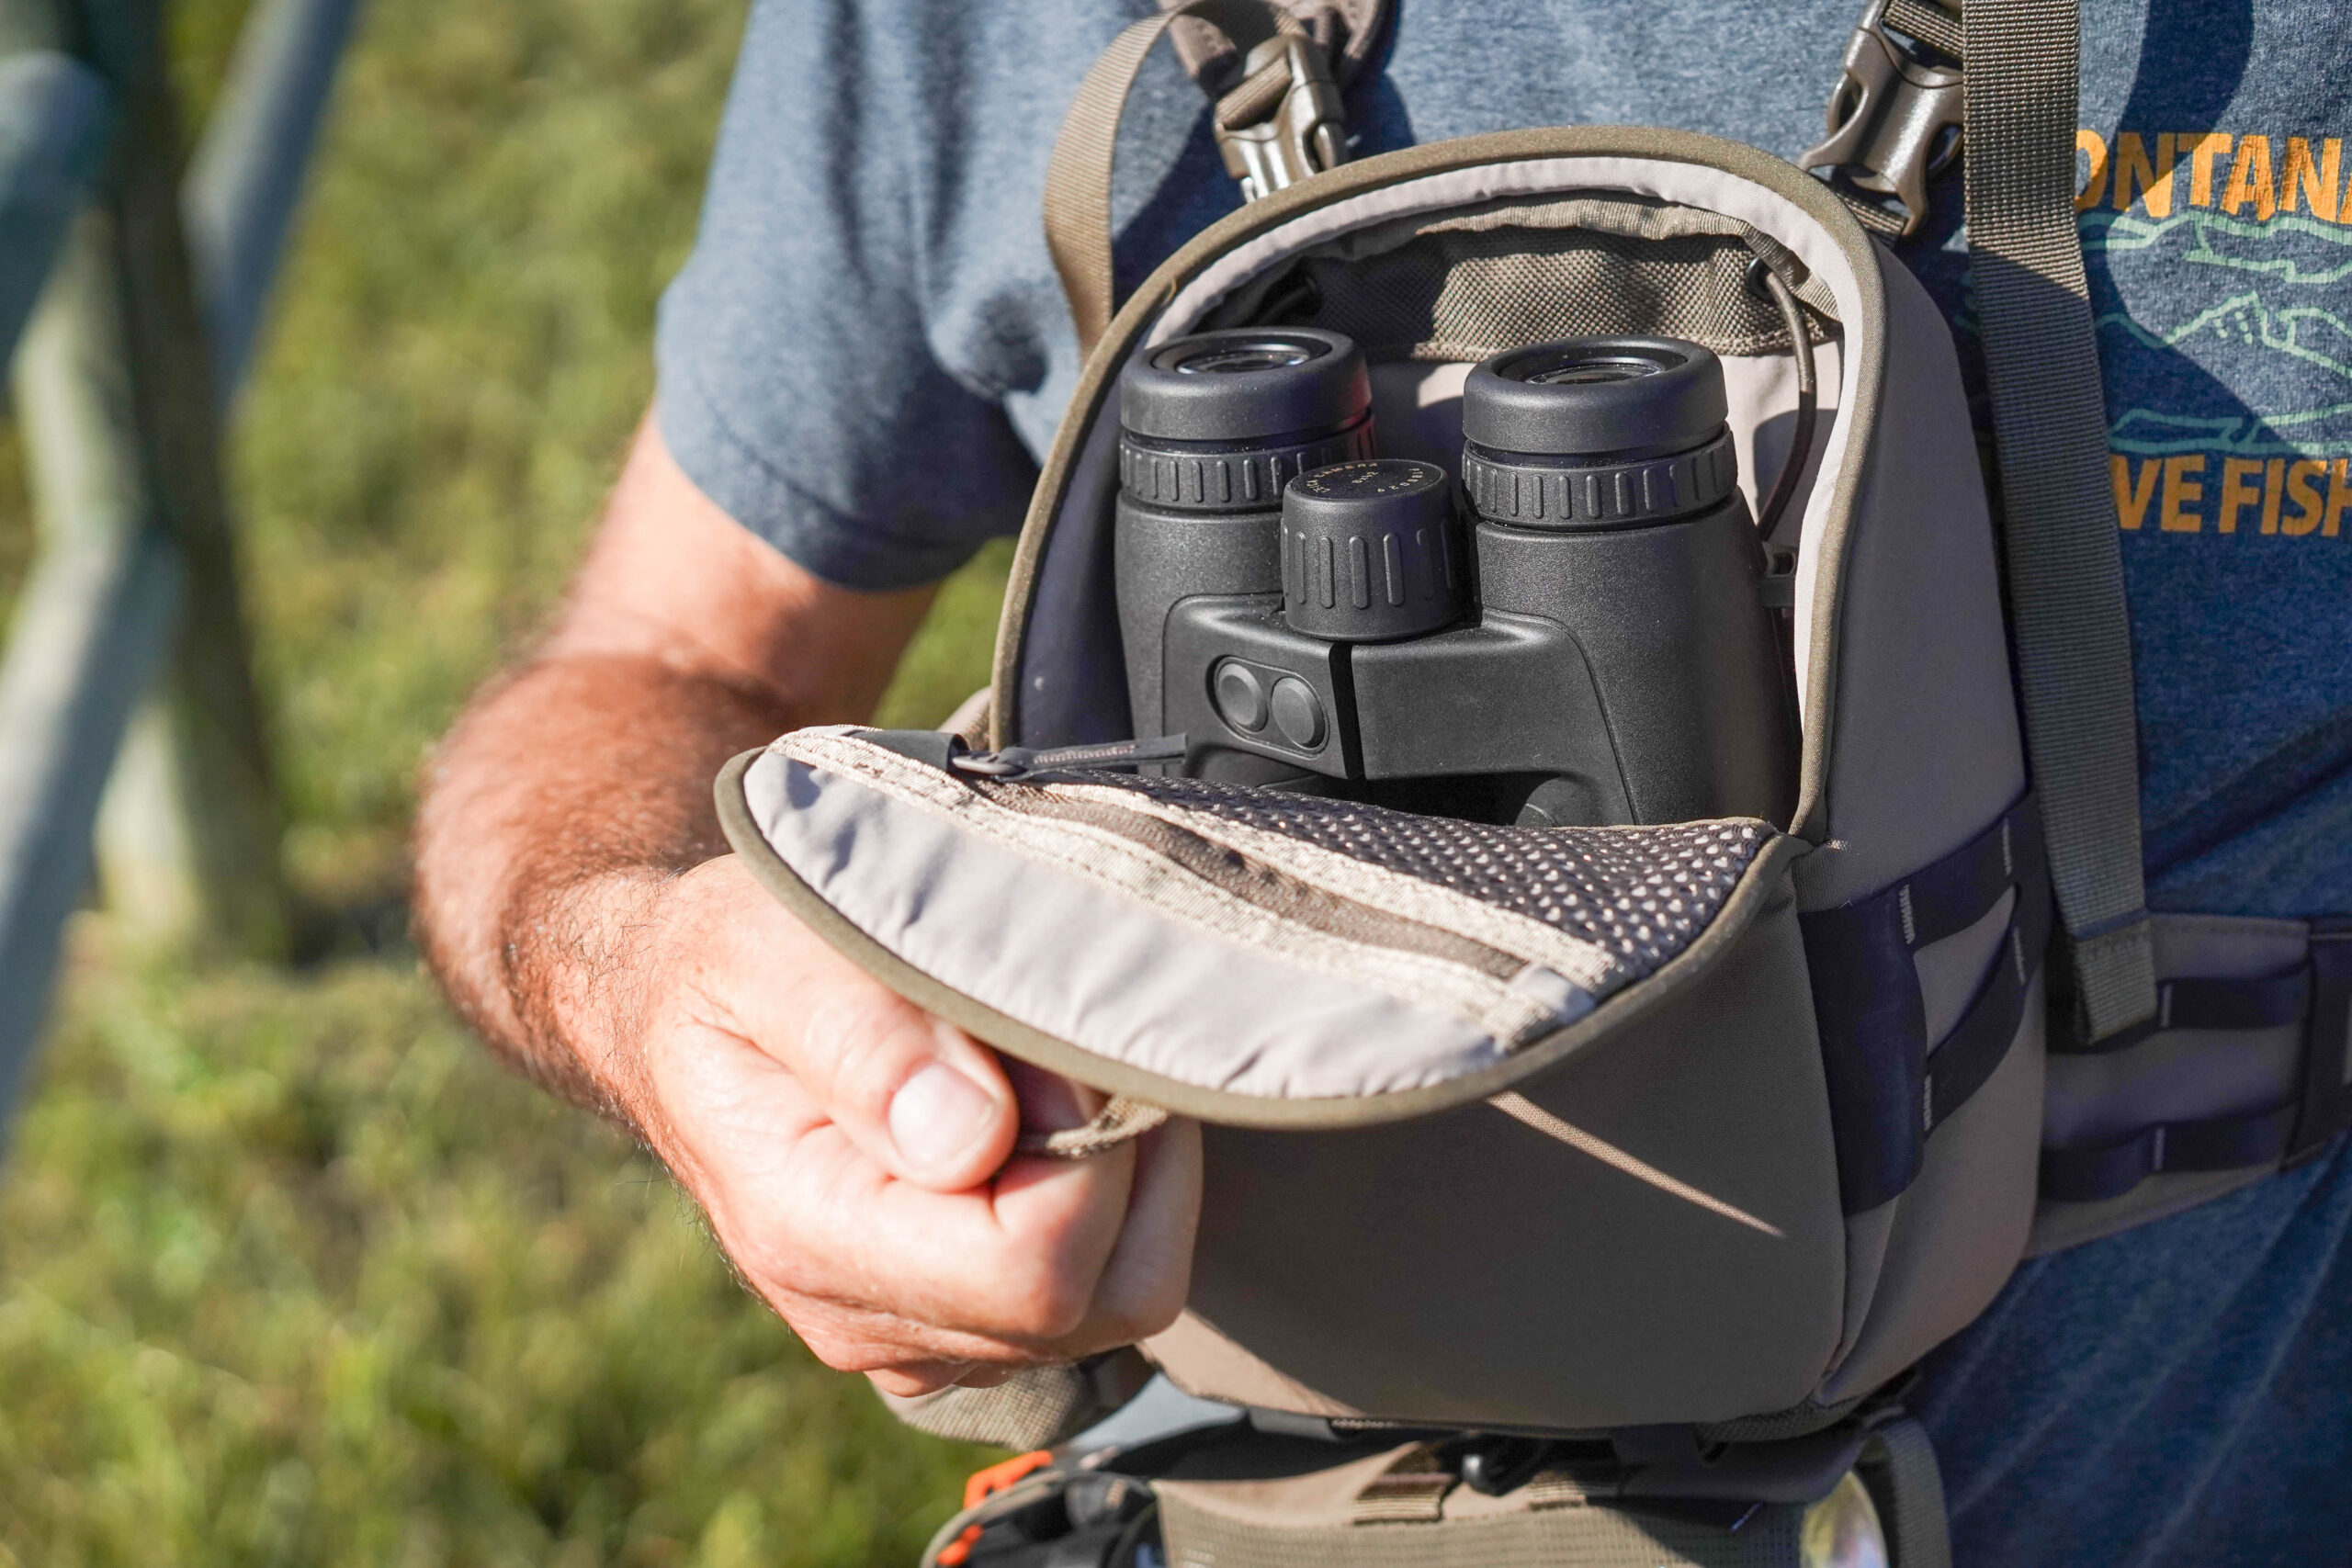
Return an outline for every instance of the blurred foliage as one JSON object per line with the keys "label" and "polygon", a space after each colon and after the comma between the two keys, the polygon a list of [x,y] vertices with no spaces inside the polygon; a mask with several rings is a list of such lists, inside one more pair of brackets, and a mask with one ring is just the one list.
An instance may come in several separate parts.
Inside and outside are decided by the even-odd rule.
{"label": "blurred foliage", "polygon": [[[365,14],[230,456],[263,683],[275,716],[297,887],[329,920],[324,959],[302,974],[186,966],[114,949],[97,919],[76,931],[54,1030],[0,1169],[0,1563],[839,1564],[910,1562],[980,1452],[920,1438],[891,1423],[860,1381],[827,1372],[728,1273],[689,1205],[625,1139],[504,1075],[450,1018],[403,942],[403,836],[419,762],[472,685],[544,622],[652,388],[649,344],[658,292],[683,258],[741,19],[741,0],[413,0]],[[1010,551],[994,547],[950,583],[884,705],[889,722],[933,723],[981,681]],[[209,103],[243,8],[240,0],[185,0],[173,31],[192,119]],[[0,590],[21,572],[28,535],[16,446],[0,432]]]}
{"label": "blurred foliage", "polygon": [[34,543],[25,492],[26,479],[22,449],[12,421],[0,422],[0,628],[12,623],[15,598],[29,564]]}
{"label": "blurred foliage", "polygon": [[260,972],[127,972],[88,942],[39,1099],[18,1130],[0,1210],[0,1559],[30,1564],[379,1563],[856,1564],[911,1562],[970,1459],[899,1429],[862,1383],[817,1368],[764,1308],[735,1286],[675,1189],[620,1137],[492,1068],[409,965],[350,961],[301,981]]}

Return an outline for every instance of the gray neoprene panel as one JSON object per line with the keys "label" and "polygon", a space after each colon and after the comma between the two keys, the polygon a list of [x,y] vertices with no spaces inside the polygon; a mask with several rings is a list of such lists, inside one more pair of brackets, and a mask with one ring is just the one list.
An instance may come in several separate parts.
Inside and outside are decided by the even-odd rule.
{"label": "gray neoprene panel", "polygon": [[[1762,916],[1732,957],[1645,1019],[1521,1088],[1532,1105],[1769,1228],[1725,1216],[1485,1106],[1355,1133],[1265,1134],[1207,1128],[1207,1188],[1193,1279],[1193,1310],[1288,1377],[1340,1406],[1385,1416],[1589,1428],[1629,1423],[1724,1420],[1796,1404],[1814,1390],[1841,1326],[1845,1237],[1792,905]],[[1151,1347],[1178,1384],[1216,1395],[1215,1373],[1194,1382],[1181,1346]]]}

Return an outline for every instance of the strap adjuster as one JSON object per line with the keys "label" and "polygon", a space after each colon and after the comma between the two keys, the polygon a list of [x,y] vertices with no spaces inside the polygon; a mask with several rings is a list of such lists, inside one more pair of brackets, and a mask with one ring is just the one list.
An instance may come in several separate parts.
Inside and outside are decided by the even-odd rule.
{"label": "strap adjuster", "polygon": [[2347,1070],[2352,1067],[2352,918],[2335,918],[2312,921],[2310,939],[2312,990],[2302,1084],[2297,1118],[2282,1163],[2291,1166],[2313,1155],[2352,1122],[2352,1083],[2347,1083]]}
{"label": "strap adjuster", "polygon": [[1324,51],[1304,33],[1285,32],[1261,42],[1248,54],[1240,84],[1218,99],[1213,117],[1214,134],[1229,174],[1239,183],[1244,201],[1253,201],[1347,161],[1344,111],[1340,90]]}
{"label": "strap adjuster", "polygon": [[1928,179],[1951,164],[1962,150],[1964,101],[1963,71],[1956,65],[1935,64],[1918,50],[1897,41],[1887,27],[1915,37],[1938,53],[1959,59],[1959,24],[1931,0],[1871,0],[1848,43],[1838,83],[1828,102],[1826,138],[1797,160],[1808,171],[1828,168],[1827,181],[1867,228],[1889,239],[1908,238],[1928,216]]}

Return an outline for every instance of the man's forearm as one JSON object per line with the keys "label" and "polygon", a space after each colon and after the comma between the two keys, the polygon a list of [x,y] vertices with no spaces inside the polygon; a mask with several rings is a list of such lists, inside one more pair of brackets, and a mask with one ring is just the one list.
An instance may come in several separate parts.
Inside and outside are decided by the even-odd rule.
{"label": "man's forearm", "polygon": [[485,1037],[523,1069],[575,1099],[646,1128],[628,1046],[660,964],[642,963],[679,874],[725,852],[710,795],[711,779],[729,756],[797,726],[857,719],[871,711],[931,597],[929,589],[861,594],[819,581],[729,518],[679,470],[650,418],[640,428],[561,619],[539,655],[485,688],[436,754],[424,780],[416,836],[416,918],[428,958],[454,1001]]}
{"label": "man's forearm", "polygon": [[872,1373],[894,1393],[924,1392],[984,1368],[1075,1359],[1157,1332],[1182,1308],[1200,1187],[1197,1132],[1177,1122],[1082,1163],[1019,1158],[1022,1098],[995,1055],[880,984],[799,922],[729,855],[718,829],[710,781],[729,756],[797,726],[857,719],[871,712],[930,600],[927,588],[865,593],[820,581],[734,522],[685,479],[647,423],[560,621],[542,653],[480,694],[427,770],[417,832],[417,921],[430,959],[454,1000],[498,1049],[535,1077],[630,1125],[698,1202],[741,1275],[831,1365]]}
{"label": "man's forearm", "polygon": [[599,1059],[626,1031],[634,996],[632,953],[664,880],[724,851],[708,784],[727,758],[795,726],[797,717],[778,697],[707,673],[683,672],[662,660],[632,654],[560,653],[523,666],[481,694],[430,767],[416,837],[418,921],[430,962],[455,1002],[485,1038],[529,1075],[604,1112],[633,1118],[625,1065]]}

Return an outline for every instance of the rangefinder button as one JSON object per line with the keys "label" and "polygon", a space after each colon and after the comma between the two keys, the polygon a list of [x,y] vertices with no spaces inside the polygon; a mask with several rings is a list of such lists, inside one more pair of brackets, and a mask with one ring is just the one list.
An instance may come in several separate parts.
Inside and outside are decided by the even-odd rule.
{"label": "rangefinder button", "polygon": [[1326,720],[1322,706],[1314,690],[1305,682],[1295,676],[1285,676],[1275,682],[1268,705],[1275,726],[1285,739],[1303,750],[1319,750],[1326,739]]}
{"label": "rangefinder button", "polygon": [[1268,719],[1268,701],[1261,678],[1244,664],[1229,660],[1220,664],[1213,679],[1213,693],[1218,714],[1237,731],[1252,734],[1263,728]]}

